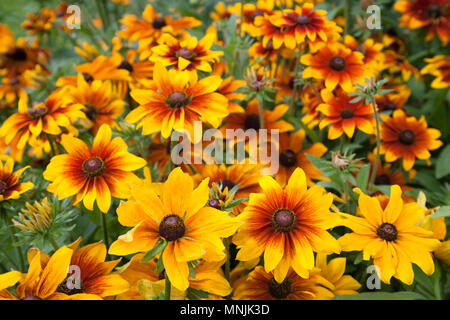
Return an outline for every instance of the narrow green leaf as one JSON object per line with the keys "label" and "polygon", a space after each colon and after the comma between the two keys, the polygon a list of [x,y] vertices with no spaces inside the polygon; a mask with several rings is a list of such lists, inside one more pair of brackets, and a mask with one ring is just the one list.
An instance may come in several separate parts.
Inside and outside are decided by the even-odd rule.
{"label": "narrow green leaf", "polygon": [[154,246],[153,248],[146,252],[146,253],[140,262],[143,263],[145,263],[152,259],[157,255],[162,252],[169,242],[162,239],[158,239],[158,240]]}

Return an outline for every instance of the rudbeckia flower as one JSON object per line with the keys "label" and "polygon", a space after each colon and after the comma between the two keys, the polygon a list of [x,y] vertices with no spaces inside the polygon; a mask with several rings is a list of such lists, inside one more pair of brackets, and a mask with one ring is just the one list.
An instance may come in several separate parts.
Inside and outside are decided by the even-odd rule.
{"label": "rudbeckia flower", "polygon": [[403,157],[403,168],[408,172],[413,166],[416,158],[423,160],[429,159],[431,156],[429,150],[434,150],[439,148],[443,143],[438,139],[441,135],[440,131],[436,129],[427,127],[427,123],[423,115],[419,120],[413,116],[409,117],[400,109],[393,112],[392,117],[384,114],[380,115],[383,120],[381,131],[381,140],[382,140],[380,152],[385,155],[385,161],[390,162],[396,161],[399,158]]}
{"label": "rudbeckia flower", "polygon": [[143,134],[146,135],[161,131],[161,135],[165,138],[169,137],[173,130],[182,129],[187,129],[193,138],[193,127],[194,121],[204,121],[210,123],[213,127],[218,127],[224,117],[228,115],[228,100],[222,95],[216,92],[222,81],[219,76],[212,76],[202,79],[197,82],[191,83],[185,75],[174,70],[167,71],[161,63],[156,63],[154,71],[154,79],[158,90],[150,90],[140,89],[132,90],[130,94],[140,105],[129,113],[126,118],[126,121],[133,123],[139,122],[137,128],[143,127]]}
{"label": "rudbeckia flower", "polygon": [[322,129],[329,125],[331,125],[328,130],[328,139],[337,139],[344,133],[350,138],[352,138],[356,128],[368,134],[373,134],[373,124],[374,120],[373,113],[373,109],[371,105],[366,105],[363,100],[354,103],[350,102],[353,98],[347,95],[345,92],[339,91],[334,95],[329,90],[325,89],[321,91],[321,95],[324,102],[317,107],[317,110],[321,112],[325,117],[321,121],[319,125],[320,129]]}
{"label": "rudbeckia flower", "polygon": [[[271,19],[271,15],[265,13],[264,16],[257,16],[254,21],[255,26],[258,27],[254,31],[253,36],[258,37],[262,36],[262,43],[264,47],[268,46],[269,42],[272,42],[274,49],[278,49],[282,46],[284,41],[284,37],[283,28],[278,26],[273,23]],[[278,10],[274,14],[280,14]]]}
{"label": "rudbeckia flower", "polygon": [[361,217],[357,217],[349,214],[341,214],[343,218],[342,224],[354,231],[339,238],[339,242],[344,251],[363,251],[363,259],[368,260],[373,257],[374,265],[380,269],[378,275],[383,282],[389,284],[393,276],[409,286],[415,278],[411,263],[414,263],[428,275],[434,274],[434,264],[431,252],[440,245],[439,240],[432,238],[434,233],[416,225],[423,219],[424,209],[414,202],[404,203],[401,197],[402,192],[399,186],[395,185],[391,187],[389,202],[386,207],[382,207],[378,199],[361,193],[358,202],[358,206]]}
{"label": "rudbeckia flower", "polygon": [[406,0],[398,1],[394,4],[394,9],[404,14],[399,19],[401,27],[405,27],[411,29],[416,29],[423,28],[429,32],[424,40],[429,41],[436,35],[438,36],[444,46],[446,46],[450,39],[450,9],[446,0],[414,0],[412,1]]}
{"label": "rudbeckia flower", "polygon": [[311,41],[315,41],[319,37],[322,41],[327,41],[327,32],[331,29],[335,27],[335,23],[326,19],[327,12],[324,10],[314,10],[314,5],[311,3],[306,3],[301,6],[296,6],[294,10],[284,10],[281,14],[273,15],[270,19],[274,25],[284,30],[284,43],[288,49],[295,49],[296,46],[304,43],[306,38]]}
{"label": "rudbeckia flower", "polygon": [[363,60],[364,66],[369,76],[370,75],[377,74],[380,70],[381,66],[384,56],[381,50],[384,48],[382,43],[375,42],[375,40],[371,38],[367,39],[362,43],[358,43],[355,38],[350,35],[346,35],[344,41],[345,45],[352,50],[361,52],[364,56]]}
{"label": "rudbeckia flower", "polygon": [[124,110],[125,102],[121,99],[113,94],[111,82],[105,81],[95,80],[89,83],[85,81],[84,77],[79,73],[77,80],[77,87],[69,87],[67,98],[72,103],[79,106],[82,106],[82,111],[85,113],[86,117],[82,122],[84,126],[92,130],[92,134],[96,134],[99,128],[102,124],[106,124],[112,127],[118,127],[115,119],[121,116]]}
{"label": "rudbeckia flower", "polygon": [[327,262],[327,255],[323,254],[317,254],[316,259],[316,265],[317,269],[316,273],[324,278],[330,282],[333,286],[329,286],[330,291],[332,291],[334,295],[349,295],[358,294],[357,290],[361,288],[361,284],[357,281],[350,275],[345,275],[346,263],[346,257],[340,257],[334,258]]}
{"label": "rudbeckia flower", "polygon": [[28,95],[19,100],[18,111],[5,120],[0,130],[0,137],[5,137],[5,142],[9,144],[15,138],[19,136],[17,147],[19,149],[24,149],[27,143],[33,137],[37,137],[43,133],[53,135],[60,135],[65,130],[75,134],[79,132],[73,127],[73,123],[76,119],[85,117],[85,115],[81,110],[83,106],[77,105],[72,105],[64,98],[65,90],[57,90],[48,97],[45,103],[36,104],[32,108],[28,108]]}
{"label": "rudbeckia flower", "polygon": [[300,62],[308,67],[303,70],[303,79],[312,78],[320,80],[325,80],[325,87],[332,92],[338,84],[345,92],[351,92],[356,83],[362,83],[365,71],[363,62],[364,56],[361,52],[353,51],[338,43],[333,43],[326,46],[313,55],[314,54],[306,54],[301,56]]}
{"label": "rudbeckia flower", "polygon": [[[166,273],[164,270],[159,273],[155,272],[157,265],[156,260],[151,260],[142,264],[140,261],[144,256],[144,254],[136,254],[131,259],[129,263],[119,268],[120,275],[130,283],[131,287],[128,291],[117,296],[117,300],[151,300],[155,297],[159,297],[160,293],[165,291],[165,281]],[[201,261],[195,269],[195,277],[189,277],[189,287],[196,290],[201,290],[209,294],[208,299],[210,299],[228,296],[233,291],[225,277],[221,268],[222,262],[211,262]],[[171,300],[184,300],[190,298],[187,291],[181,291],[174,287],[171,287]]]}
{"label": "rudbeckia flower", "polygon": [[192,84],[198,80],[198,75],[197,71],[202,71],[208,73],[212,72],[211,64],[218,61],[223,52],[210,50],[215,36],[212,34],[207,35],[198,41],[196,37],[188,37],[182,40],[179,40],[168,34],[164,34],[160,40],[160,44],[151,48],[153,54],[150,60],[155,62],[159,61],[166,67],[171,66],[176,70],[182,72],[186,72]]}
{"label": "rudbeckia flower", "polygon": [[291,135],[285,134],[281,134],[279,140],[279,161],[280,167],[275,177],[277,182],[282,186],[286,185],[289,178],[296,168],[302,168],[306,174],[308,185],[313,185],[312,180],[310,179],[321,180],[328,180],[328,178],[322,176],[322,172],[315,167],[309,160],[306,155],[310,154],[321,158],[328,150],[326,146],[319,142],[313,144],[307,148],[302,148],[306,137],[306,132],[303,130],[299,130]]}
{"label": "rudbeckia flower", "polygon": [[24,167],[14,172],[13,173],[14,164],[14,160],[8,157],[4,163],[0,160],[0,202],[10,199],[18,199],[21,194],[33,188],[34,184],[31,182],[19,182],[20,177],[25,170],[29,168],[29,166]]}
{"label": "rudbeckia flower", "polygon": [[142,20],[133,15],[127,14],[123,19],[119,20],[125,27],[117,33],[123,39],[127,39],[130,44],[135,41],[139,41],[139,49],[141,50],[147,48],[156,40],[160,38],[163,33],[168,33],[177,36],[184,36],[188,33],[183,29],[193,28],[201,25],[202,22],[192,17],[185,17],[178,19],[173,19],[173,17],[160,15],[153,7],[152,5],[148,4],[142,14]]}
{"label": "rudbeckia flower", "polygon": [[166,243],[160,258],[163,262],[166,274],[172,285],[179,290],[186,290],[189,286],[189,271],[188,262],[201,259],[208,261],[221,261],[225,256],[223,243],[220,239],[233,235],[241,222],[216,209],[206,206],[209,196],[208,179],[203,180],[201,184],[195,189],[193,179],[179,168],[177,168],[169,174],[167,181],[160,188],[160,194],[155,192],[154,188],[142,188],[138,186],[132,189],[130,199],[126,202],[122,202],[117,211],[119,221],[122,225],[133,228],[127,233],[121,236],[110,246],[109,254],[124,255],[146,252],[153,248],[158,241]]}
{"label": "rudbeckia flower", "polygon": [[82,200],[87,209],[92,210],[95,200],[99,209],[105,214],[111,205],[111,196],[118,198],[127,198],[129,184],[139,179],[131,172],[141,168],[146,164],[145,160],[127,152],[127,145],[119,136],[111,140],[112,132],[108,125],[102,125],[95,138],[91,150],[84,141],[69,135],[62,136],[61,144],[68,153],[59,155],[53,157],[43,174],[45,179],[51,181],[48,190],[59,196],[60,199],[75,195],[75,204]]}
{"label": "rudbeckia flower", "polygon": [[408,81],[412,74],[415,78],[419,78],[419,72],[416,67],[415,67],[408,62],[407,57],[400,54],[393,50],[388,50],[384,52],[384,57],[381,69],[387,69],[390,73],[394,74],[398,72],[401,72],[402,77],[405,82]]}
{"label": "rudbeckia flower", "polygon": [[243,261],[248,261],[264,255],[264,267],[266,272],[273,271],[275,280],[280,284],[284,281],[291,266],[300,277],[307,278],[314,267],[314,257],[313,252],[332,253],[338,253],[340,249],[336,239],[325,230],[335,226],[336,218],[329,210],[334,197],[319,186],[314,186],[308,189],[305,173],[298,167],[291,176],[284,190],[272,177],[264,176],[258,180],[263,192],[251,194],[248,206],[236,219],[243,221],[244,223],[233,240],[239,250],[236,259]]}
{"label": "rudbeckia flower", "polygon": [[329,289],[333,287],[331,283],[319,275],[313,274],[308,278],[302,278],[291,269],[287,274],[285,279],[279,283],[272,272],[266,272],[262,266],[257,266],[254,270],[249,273],[246,280],[239,283],[235,288],[233,296],[233,300],[332,300],[334,296],[333,292]]}
{"label": "rudbeckia flower", "polygon": [[55,10],[45,7],[40,10],[40,11],[37,15],[33,15],[27,12],[27,20],[22,23],[21,26],[23,29],[27,30],[30,35],[47,32],[52,28],[54,21],[55,23],[56,15]]}
{"label": "rudbeckia flower", "polygon": [[450,88],[450,55],[439,55],[432,58],[428,58],[424,59],[428,64],[419,72],[422,74],[430,74],[436,77],[431,83],[431,87],[437,89],[446,88]]}
{"label": "rudbeckia flower", "polygon": [[[67,271],[70,265],[73,250],[65,246],[60,248],[50,257],[43,258],[39,250],[29,261],[30,265],[26,274],[19,274],[13,271],[6,274],[0,275],[0,300],[58,300],[62,298],[63,294],[57,292],[57,287],[67,278]],[[14,286],[16,282],[20,282],[15,291],[15,295],[7,291],[6,288]]]}
{"label": "rudbeckia flower", "polygon": [[[130,286],[128,282],[120,274],[112,272],[114,268],[120,261],[120,259],[112,261],[105,261],[107,250],[105,245],[100,242],[89,244],[83,247],[78,248],[82,238],[79,239],[67,247],[73,251],[70,261],[71,270],[70,270],[56,288],[53,299],[64,300],[97,300],[114,296],[126,292]],[[31,265],[35,257],[41,258],[41,265],[44,265],[52,258],[38,249],[31,249],[28,253],[28,259]]]}

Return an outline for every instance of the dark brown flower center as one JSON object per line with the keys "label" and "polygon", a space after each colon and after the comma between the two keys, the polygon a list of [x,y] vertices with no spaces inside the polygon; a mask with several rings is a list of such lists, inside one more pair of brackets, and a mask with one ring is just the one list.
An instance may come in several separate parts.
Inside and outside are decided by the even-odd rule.
{"label": "dark brown flower center", "polygon": [[291,77],[289,80],[288,85],[290,89],[294,89],[295,83],[296,78],[295,77]]}
{"label": "dark brown flower center", "polygon": [[9,84],[11,85],[15,85],[19,83],[19,79],[16,77],[14,77],[10,79]]}
{"label": "dark brown flower center", "polygon": [[396,103],[394,103],[391,101],[389,101],[383,108],[383,110],[392,110],[392,111],[396,109],[397,108],[395,104]]}
{"label": "dark brown flower center", "polygon": [[292,285],[292,280],[287,278],[281,283],[278,283],[273,277],[269,280],[268,284],[268,288],[269,292],[273,298],[280,299],[286,299],[288,295],[292,292],[292,288],[291,283]]}
{"label": "dark brown flower center", "polygon": [[75,280],[70,277],[72,276],[69,276],[58,286],[56,291],[60,293],[63,293],[68,295],[72,295],[76,294],[83,293],[83,291],[80,283],[79,288],[76,287],[76,283],[73,281]]}
{"label": "dark brown flower center", "polygon": [[26,61],[27,59],[27,53],[24,49],[20,48],[16,48],[13,52],[9,54],[10,58],[16,61]]}
{"label": "dark brown flower center", "polygon": [[408,129],[403,131],[399,134],[398,138],[401,143],[405,145],[412,145],[415,141],[415,136],[414,132]]}
{"label": "dark brown flower center", "polygon": [[296,17],[296,23],[302,25],[306,25],[310,23],[311,21],[311,20],[310,16],[306,15],[300,15]]}
{"label": "dark brown flower center", "polygon": [[396,228],[393,224],[387,223],[382,223],[378,228],[376,234],[377,232],[378,237],[384,240],[389,241],[394,241],[397,239],[398,233],[397,229]]}
{"label": "dark brown flower center", "polygon": [[195,57],[197,55],[193,51],[186,48],[181,48],[176,52],[176,56],[179,57],[181,57],[185,59],[189,60]]}
{"label": "dark brown flower center", "polygon": [[296,165],[297,161],[296,155],[295,152],[289,149],[282,151],[279,157],[279,160],[282,165],[286,167],[292,167]]}
{"label": "dark brown flower center", "polygon": [[341,115],[342,119],[348,119],[353,117],[354,115],[354,114],[353,110],[349,109],[344,109],[341,111]]}
{"label": "dark brown flower center", "polygon": [[250,129],[259,130],[260,128],[260,120],[258,115],[256,114],[249,114],[246,118],[244,123],[245,129]]}
{"label": "dark brown flower center", "polygon": [[98,109],[93,106],[89,104],[86,104],[85,107],[84,112],[88,118],[88,119],[92,120],[96,120],[95,119],[98,114]]}
{"label": "dark brown flower center", "polygon": [[158,280],[162,280],[166,278],[166,273],[165,268],[163,271],[158,274]]}
{"label": "dark brown flower center", "polygon": [[27,114],[29,118],[33,119],[37,119],[44,116],[48,113],[48,110],[45,106],[41,105],[40,106],[33,108],[27,110]]}
{"label": "dark brown flower center", "polygon": [[94,79],[90,74],[86,73],[82,73],[82,75],[85,81],[88,82],[88,83],[93,81]]}
{"label": "dark brown flower center", "polygon": [[251,15],[251,19],[252,21],[258,16],[264,16],[264,12],[260,10],[255,10]]}
{"label": "dark brown flower center", "polygon": [[236,184],[232,181],[228,179],[225,179],[220,182],[222,192],[225,188],[229,188],[228,189],[229,192],[235,185]]}
{"label": "dark brown flower center", "polygon": [[0,194],[3,194],[7,187],[7,183],[3,181],[0,180]]}
{"label": "dark brown flower center", "polygon": [[179,91],[169,94],[166,100],[166,103],[169,107],[174,108],[179,108],[183,107],[187,105],[189,101],[189,99],[185,93],[183,92],[177,92]]}
{"label": "dark brown flower center", "polygon": [[34,296],[28,296],[20,300],[43,300],[39,298],[40,297]]}
{"label": "dark brown flower center", "polygon": [[433,4],[429,4],[431,5],[427,8],[427,13],[428,17],[432,19],[436,19],[440,17],[442,14],[441,9],[439,5],[440,4],[434,3]]}
{"label": "dark brown flower center", "polygon": [[390,185],[391,183],[389,176],[386,174],[382,174],[375,177],[375,182],[374,180],[375,185]]}
{"label": "dark brown flower center", "polygon": [[101,158],[97,157],[91,157],[83,162],[82,167],[83,172],[89,177],[93,177],[101,175],[104,171],[105,167],[105,163],[104,162]]}
{"label": "dark brown flower center", "polygon": [[128,61],[124,60],[125,61],[122,61],[120,65],[116,68],[120,69],[124,69],[129,71],[130,73],[133,72],[133,67]]}
{"label": "dark brown flower center", "polygon": [[295,213],[291,210],[282,208],[278,210],[273,214],[272,219],[272,224],[276,231],[279,232],[288,232],[292,230],[296,225],[296,217]]}
{"label": "dark brown flower center", "polygon": [[340,71],[344,70],[346,66],[346,62],[345,59],[339,56],[334,56],[336,57],[331,58],[329,62],[329,67],[336,71]]}
{"label": "dark brown flower center", "polygon": [[166,22],[164,17],[157,17],[153,20],[152,24],[153,28],[158,29],[160,29],[164,27],[165,25],[166,27]]}
{"label": "dark brown flower center", "polygon": [[159,234],[168,241],[173,241],[178,239],[182,237],[185,233],[185,228],[184,221],[177,215],[170,215],[165,217],[159,226]]}

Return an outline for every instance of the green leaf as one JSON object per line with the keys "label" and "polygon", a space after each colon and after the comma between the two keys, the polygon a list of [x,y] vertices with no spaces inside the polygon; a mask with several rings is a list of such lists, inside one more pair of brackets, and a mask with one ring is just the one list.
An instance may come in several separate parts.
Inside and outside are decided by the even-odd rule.
{"label": "green leaf", "polygon": [[424,300],[425,297],[415,292],[405,291],[393,292],[395,293],[387,292],[366,292],[355,295],[339,295],[335,296],[334,300]]}
{"label": "green leaf", "polygon": [[161,255],[158,260],[157,263],[156,267],[155,272],[159,274],[159,273],[163,272],[164,268],[165,270],[164,265],[162,255]]}
{"label": "green leaf", "polygon": [[188,262],[189,272],[189,277],[194,278],[195,280],[196,274],[195,269],[193,264],[192,262]]}
{"label": "green leaf", "polygon": [[450,206],[442,206],[430,217],[432,218],[449,217],[450,217]]}
{"label": "green leaf", "polygon": [[371,168],[370,164],[367,164],[363,166],[358,173],[357,178],[357,187],[361,189],[363,191],[365,191],[368,184],[369,177],[370,173],[370,168]]}
{"label": "green leaf", "polygon": [[209,297],[209,293],[205,291],[197,289],[192,288],[188,288],[186,293],[187,297],[191,300],[197,300],[200,298],[201,298],[205,299]]}
{"label": "green leaf", "polygon": [[450,174],[450,164],[449,166],[450,160],[450,145],[447,145],[443,151],[440,154],[437,160],[435,170],[435,177],[439,179],[449,174]]}
{"label": "green leaf", "polygon": [[147,262],[152,259],[161,252],[163,251],[168,244],[169,242],[162,239],[158,239],[158,240],[154,246],[153,248],[146,252],[146,253],[140,262],[143,263]]}

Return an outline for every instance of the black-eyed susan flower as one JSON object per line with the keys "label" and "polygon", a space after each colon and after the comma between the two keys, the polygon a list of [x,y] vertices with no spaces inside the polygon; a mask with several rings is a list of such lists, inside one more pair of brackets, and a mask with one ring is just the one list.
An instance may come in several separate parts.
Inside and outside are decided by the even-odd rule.
{"label": "black-eyed susan flower", "polygon": [[287,48],[293,49],[298,45],[304,44],[306,37],[308,40],[315,41],[318,37],[323,41],[327,41],[327,34],[328,30],[335,27],[335,23],[326,19],[326,10],[314,10],[314,5],[311,3],[306,3],[301,6],[296,6],[294,10],[285,10],[280,14],[274,14],[270,19],[274,25],[284,30],[284,43]]}
{"label": "black-eyed susan flower", "polygon": [[323,101],[317,108],[325,117],[320,122],[319,127],[322,129],[330,125],[328,132],[328,139],[336,139],[345,133],[350,139],[354,134],[356,128],[368,134],[373,134],[373,124],[374,120],[372,107],[368,105],[362,100],[352,103],[351,100],[354,99],[342,91],[337,91],[335,96],[331,91],[324,89],[321,94]]}
{"label": "black-eyed susan flower", "polygon": [[129,43],[139,41],[139,48],[146,48],[152,44],[156,40],[160,38],[163,33],[169,33],[175,36],[186,35],[187,33],[184,29],[198,27],[202,22],[192,17],[183,17],[179,19],[175,19],[171,16],[164,16],[160,14],[154,9],[152,5],[148,4],[142,14],[142,19],[140,19],[134,15],[127,14],[123,19],[119,20],[125,27],[117,33],[123,39],[127,39]]}
{"label": "black-eyed susan flower", "polygon": [[132,172],[141,168],[146,164],[145,160],[127,152],[127,145],[119,136],[111,140],[112,134],[111,128],[107,125],[102,125],[95,138],[91,150],[84,141],[69,135],[64,135],[61,140],[61,144],[68,153],[53,157],[43,174],[45,179],[51,181],[47,189],[57,195],[61,199],[75,195],[75,203],[82,201],[87,209],[92,210],[95,200],[99,209],[105,214],[111,205],[111,196],[117,198],[127,198],[129,185],[138,179]]}
{"label": "black-eyed susan flower", "polygon": [[[44,260],[41,253],[38,249],[30,258],[28,272],[24,274],[18,274],[14,271],[6,274],[0,275],[0,299],[5,300],[54,300],[65,299],[57,291],[58,286],[67,278],[67,271],[70,265],[73,250],[64,245],[56,251],[51,257],[47,256]],[[19,283],[13,294],[6,289],[14,286],[18,281]]]}
{"label": "black-eyed susan flower", "polygon": [[275,278],[274,273],[265,271],[262,266],[257,266],[254,270],[249,273],[246,280],[239,283],[236,287],[233,294],[233,299],[238,300],[332,300],[334,296],[333,292],[329,289],[334,286],[321,276],[312,273],[309,278],[301,278],[294,270],[290,269],[283,281],[278,282]]}
{"label": "black-eyed susan flower", "polygon": [[333,285],[327,287],[332,291],[334,295],[349,295],[358,294],[357,290],[361,288],[361,284],[350,275],[345,274],[346,264],[346,257],[339,257],[331,259],[327,262],[327,255],[318,253],[316,256],[316,266],[317,270],[316,273],[324,278],[330,282]]}
{"label": "black-eyed susan flower", "polygon": [[40,12],[36,15],[29,13],[27,13],[27,20],[22,23],[21,27],[27,31],[31,35],[39,33],[47,32],[51,29],[56,18],[55,10],[45,7],[40,10]]}
{"label": "black-eyed susan flower", "polygon": [[116,255],[125,255],[146,252],[153,248],[157,242],[163,242],[165,246],[163,253],[159,257],[162,261],[167,276],[172,285],[179,290],[186,290],[189,286],[189,271],[188,262],[201,259],[208,261],[221,261],[225,256],[223,243],[220,239],[234,234],[241,222],[228,216],[227,214],[207,205],[209,197],[208,179],[203,180],[201,184],[195,189],[193,179],[179,168],[175,168],[157,193],[153,188],[132,187],[130,199],[126,202],[121,203],[117,211],[120,223],[125,226],[134,228],[127,233],[119,237],[111,246],[109,252]]}
{"label": "black-eyed susan flower", "polygon": [[187,37],[181,41],[168,34],[164,34],[159,41],[160,44],[151,48],[153,53],[150,59],[155,62],[159,61],[166,67],[171,67],[178,71],[187,73],[189,78],[192,83],[198,81],[198,70],[207,73],[212,73],[211,64],[218,61],[223,52],[210,50],[214,39],[214,34],[209,34],[199,40],[194,37]]}
{"label": "black-eyed susan flower", "polygon": [[319,142],[315,143],[304,149],[304,144],[306,136],[306,132],[303,130],[298,130],[298,131],[289,135],[287,134],[281,134],[279,138],[279,161],[280,167],[275,177],[277,182],[282,186],[286,185],[289,179],[289,178],[296,168],[302,168],[306,175],[308,186],[314,185],[313,184],[311,179],[318,180],[325,180],[329,179],[322,176],[322,172],[315,167],[309,160],[305,154],[310,154],[321,158],[328,150],[326,146]]}
{"label": "black-eyed susan flower", "polygon": [[325,87],[329,90],[335,89],[338,85],[346,92],[351,92],[356,83],[362,83],[365,71],[363,62],[364,56],[361,52],[352,50],[338,43],[332,43],[324,47],[315,54],[306,54],[300,57],[300,62],[307,66],[303,73],[303,78],[307,79],[312,78],[325,81]]}
{"label": "black-eyed susan flower", "polygon": [[57,90],[47,97],[45,103],[39,103],[30,108],[28,105],[28,95],[19,100],[18,112],[13,114],[5,121],[0,129],[0,137],[5,137],[5,142],[9,144],[15,137],[19,136],[17,147],[19,149],[24,149],[27,143],[33,137],[38,137],[42,133],[52,135],[59,135],[66,131],[76,134],[78,132],[73,125],[74,121],[79,118],[84,118],[85,114],[81,111],[82,106],[69,104],[64,96],[65,90]]}
{"label": "black-eyed susan flower", "polygon": [[434,271],[434,264],[431,252],[441,244],[438,240],[432,238],[433,233],[417,225],[423,217],[424,209],[414,202],[404,203],[401,197],[402,192],[399,186],[395,185],[391,187],[389,201],[383,209],[378,199],[361,193],[358,202],[358,206],[361,217],[357,217],[349,214],[341,214],[343,218],[342,224],[354,231],[352,233],[348,233],[338,239],[343,251],[362,251],[364,261],[373,258],[374,263],[379,269],[378,275],[382,281],[389,284],[392,276],[409,285],[413,283],[414,275],[411,263],[414,263],[430,276]]}
{"label": "black-eyed susan flower", "polygon": [[398,109],[390,116],[383,114],[380,115],[383,120],[381,131],[381,140],[382,140],[380,152],[385,155],[386,162],[393,162],[400,158],[403,158],[403,167],[407,172],[413,167],[416,158],[423,160],[431,158],[430,150],[438,149],[443,143],[438,139],[441,135],[439,130],[432,128],[428,128],[425,116],[421,116],[419,120],[413,116],[407,116],[403,110]]}
{"label": "black-eyed susan flower", "polygon": [[14,160],[8,156],[5,161],[0,161],[0,202],[11,199],[18,199],[22,193],[28,191],[34,187],[34,184],[31,182],[19,182],[22,174],[29,166],[24,167],[14,172]]}
{"label": "black-eyed susan flower", "polygon": [[432,58],[428,58],[424,59],[428,64],[419,72],[422,74],[430,74],[436,77],[431,83],[431,87],[437,89],[446,88],[450,87],[450,55],[439,55]]}
{"label": "black-eyed susan flower", "polygon": [[131,91],[131,95],[140,105],[127,115],[126,120],[131,123],[139,122],[137,128],[143,127],[143,135],[159,132],[165,138],[170,137],[172,130],[185,129],[190,132],[192,137],[194,121],[202,121],[210,123],[213,127],[218,127],[224,117],[228,115],[228,99],[216,91],[220,85],[222,81],[219,76],[211,76],[190,84],[187,76],[174,70],[167,71],[163,64],[157,63],[154,70],[154,79],[158,90],[135,89]]}
{"label": "black-eyed susan flower", "polygon": [[84,78],[80,73],[77,79],[77,87],[69,87],[67,98],[71,103],[82,106],[82,110],[85,114],[85,119],[82,120],[83,126],[91,130],[95,135],[102,124],[106,124],[113,128],[118,126],[117,125],[116,119],[121,116],[124,111],[125,102],[117,96],[113,94],[112,87],[112,83],[108,81],[95,80],[89,83]]}
{"label": "black-eyed susan flower", "polygon": [[[157,265],[155,259],[144,263],[140,262],[145,254],[136,254],[131,259],[129,263],[119,269],[120,275],[130,283],[130,290],[122,294],[118,295],[117,300],[152,300],[158,298],[165,289],[165,281],[166,273],[164,270],[159,273],[155,272]],[[189,276],[189,288],[202,291],[208,293],[208,299],[212,299],[215,297],[223,297],[229,295],[232,290],[222,271],[220,262],[211,262],[201,261],[195,269],[195,276]],[[171,287],[171,300],[184,300],[193,298],[188,290],[180,291],[175,287]]]}
{"label": "black-eyed susan flower", "polygon": [[266,176],[261,177],[259,183],[263,192],[250,194],[249,204],[241,214],[236,218],[244,222],[233,240],[239,250],[236,259],[243,261],[248,261],[264,255],[264,267],[266,272],[273,271],[274,279],[279,283],[283,283],[287,276],[290,266],[294,269],[295,273],[304,278],[308,278],[310,272],[314,267],[314,257],[313,252],[332,253],[338,253],[340,249],[336,239],[325,230],[335,226],[336,218],[329,210],[333,200],[332,195],[325,192],[321,186],[314,186],[308,189],[305,173],[302,169],[298,168],[293,172],[284,190],[273,178]]}
{"label": "black-eyed susan flower", "polygon": [[[105,261],[107,252],[105,244],[98,242],[94,243],[78,248],[82,238],[79,239],[67,247],[73,250],[70,262],[71,270],[66,274],[66,278],[59,284],[56,290],[55,298],[62,300],[97,300],[115,296],[125,292],[129,289],[130,285],[121,275],[113,271],[115,267],[121,260]],[[39,250],[32,249],[27,258],[32,259]],[[50,258],[41,252],[40,255],[43,263]],[[75,276],[80,277],[75,280]],[[75,267],[77,271],[74,274]]]}
{"label": "black-eyed susan flower", "polygon": [[362,43],[358,43],[355,38],[350,35],[346,35],[344,40],[345,46],[353,50],[361,52],[364,56],[363,60],[365,69],[367,70],[368,76],[376,74],[380,71],[381,67],[384,57],[383,53],[381,52],[383,48],[383,44],[377,42],[371,38],[367,39]]}
{"label": "black-eyed susan flower", "polygon": [[399,18],[400,26],[412,29],[416,29],[423,28],[429,32],[424,40],[430,41],[436,34],[445,47],[450,39],[450,8],[446,0],[415,0],[411,1],[405,0],[395,2],[394,9],[402,13],[402,16]]}
{"label": "black-eyed susan flower", "polygon": [[258,16],[254,18],[254,23],[257,28],[253,31],[254,35],[253,36],[257,37],[262,36],[262,46],[267,47],[270,41],[272,43],[275,50],[279,49],[283,45],[284,41],[284,37],[283,28],[278,26],[273,23],[271,19],[271,15],[265,13],[264,16]]}
{"label": "black-eyed susan flower", "polygon": [[393,50],[384,51],[384,57],[383,62],[381,67],[383,70],[386,69],[392,74],[400,72],[404,81],[408,81],[412,74],[415,78],[419,78],[419,71],[413,65],[408,62],[407,57]]}

